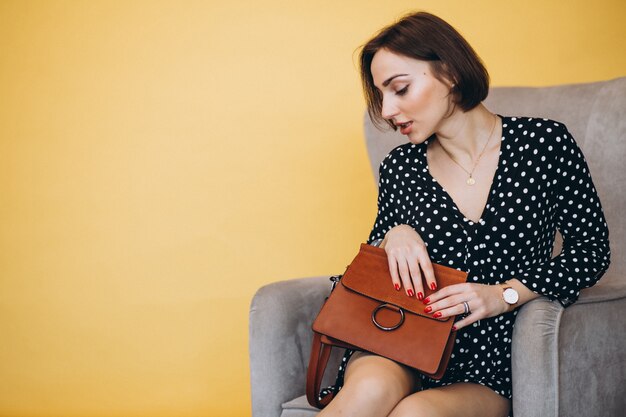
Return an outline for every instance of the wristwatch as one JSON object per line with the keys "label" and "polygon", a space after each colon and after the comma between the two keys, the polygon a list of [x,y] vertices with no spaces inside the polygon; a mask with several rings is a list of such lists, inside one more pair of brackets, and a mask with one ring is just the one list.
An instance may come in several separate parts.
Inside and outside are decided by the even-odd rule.
{"label": "wristwatch", "polygon": [[502,297],[506,304],[511,305],[509,306],[515,307],[516,304],[519,300],[519,293],[513,288],[509,286],[504,286],[503,289]]}

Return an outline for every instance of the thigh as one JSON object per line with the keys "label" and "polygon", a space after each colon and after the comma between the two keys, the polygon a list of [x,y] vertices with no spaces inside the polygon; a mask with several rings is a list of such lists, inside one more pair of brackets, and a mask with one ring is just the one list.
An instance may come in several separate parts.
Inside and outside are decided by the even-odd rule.
{"label": "thigh", "polygon": [[405,397],[415,391],[418,376],[413,370],[383,357],[370,354],[357,352],[352,357],[347,366],[344,383],[342,388],[337,395],[318,416],[344,416],[375,417],[386,416]]}
{"label": "thigh", "polygon": [[408,384],[412,388],[419,379],[419,375],[412,369],[407,366],[402,365],[389,359],[367,352],[354,352],[348,363],[346,370],[346,381],[363,373],[368,373],[372,371],[376,373],[382,373],[399,379]]}
{"label": "thigh", "polygon": [[397,386],[399,390],[403,392],[405,396],[416,390],[419,382],[419,375],[412,369],[386,358],[366,352],[355,352],[348,363],[345,376],[345,383],[348,384],[352,381],[379,377],[385,379],[385,383],[390,383]]}
{"label": "thigh", "polygon": [[389,415],[389,417],[415,417],[419,416],[440,417],[507,417],[510,409],[510,400],[496,393],[488,387],[475,383],[457,383],[450,385],[421,391],[404,398]]}

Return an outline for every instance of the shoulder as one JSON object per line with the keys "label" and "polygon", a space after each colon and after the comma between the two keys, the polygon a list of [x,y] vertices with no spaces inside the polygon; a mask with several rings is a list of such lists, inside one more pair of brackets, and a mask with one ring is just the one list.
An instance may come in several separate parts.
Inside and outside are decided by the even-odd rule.
{"label": "shoulder", "polygon": [[400,145],[391,150],[381,162],[379,169],[382,176],[383,171],[389,172],[389,171],[393,172],[394,168],[401,169],[408,165],[414,166],[421,163],[420,155],[424,152],[426,145],[425,143],[417,145],[412,143],[407,143]]}
{"label": "shoulder", "polygon": [[522,135],[531,137],[531,138],[544,136],[549,137],[555,137],[566,133],[569,134],[565,124],[554,120],[545,118],[527,117],[503,116],[503,132],[507,132],[511,134],[518,133],[522,133]]}
{"label": "shoulder", "polygon": [[526,148],[533,148],[542,153],[548,153],[553,155],[568,152],[572,153],[579,150],[578,145],[564,123],[550,119],[533,117],[503,117],[503,135],[510,135],[515,142],[521,141]]}

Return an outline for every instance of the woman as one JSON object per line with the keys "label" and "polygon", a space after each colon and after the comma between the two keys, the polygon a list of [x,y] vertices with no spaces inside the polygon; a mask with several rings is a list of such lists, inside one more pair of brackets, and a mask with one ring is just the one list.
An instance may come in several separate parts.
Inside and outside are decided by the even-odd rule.
{"label": "woman", "polygon": [[[369,242],[379,240],[387,253],[393,288],[424,302],[425,312],[437,317],[462,316],[456,324],[456,344],[445,376],[438,382],[392,361],[370,354],[347,351],[336,388],[341,390],[319,416],[424,416],[503,417],[511,413],[511,338],[518,307],[541,295],[561,302],[565,307],[576,301],[580,290],[597,282],[609,265],[608,229],[584,157],[564,125],[552,120],[498,116],[481,104],[488,94],[488,75],[478,56],[461,36],[447,22],[427,13],[415,13],[384,29],[366,44],[361,53],[361,73],[370,115],[376,123],[386,123],[406,136],[409,142],[392,150],[380,165],[378,213]],[[431,261],[469,272],[467,283],[446,287],[424,299],[424,284],[436,290]],[[550,259],[557,228],[565,239],[561,255]]]}

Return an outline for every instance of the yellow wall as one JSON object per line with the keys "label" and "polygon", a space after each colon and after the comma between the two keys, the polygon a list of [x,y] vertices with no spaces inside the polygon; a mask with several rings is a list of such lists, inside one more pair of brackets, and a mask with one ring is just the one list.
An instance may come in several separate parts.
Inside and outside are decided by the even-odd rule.
{"label": "yellow wall", "polygon": [[541,85],[599,80],[625,75],[626,3],[620,0],[576,1],[366,1],[362,0],[278,1],[5,1],[0,3],[0,416],[248,416],[250,405],[247,350],[247,309],[257,287],[275,280],[339,272],[367,235],[375,213],[375,194],[361,132],[362,98],[352,53],[374,31],[406,11],[419,7],[439,14],[461,29],[489,65],[494,85]]}

